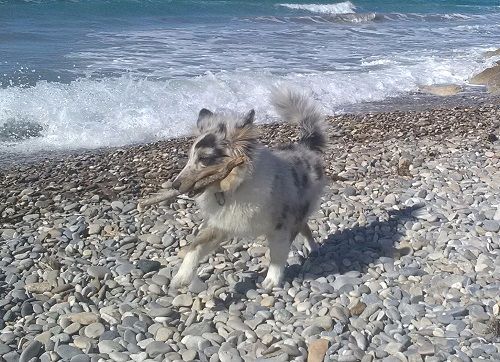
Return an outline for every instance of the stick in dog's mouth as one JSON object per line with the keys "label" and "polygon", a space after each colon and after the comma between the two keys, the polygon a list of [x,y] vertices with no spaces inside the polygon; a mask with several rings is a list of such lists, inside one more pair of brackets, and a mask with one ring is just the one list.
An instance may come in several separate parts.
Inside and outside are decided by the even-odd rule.
{"label": "stick in dog's mouth", "polygon": [[229,158],[221,164],[208,167],[193,178],[184,182],[178,190],[170,189],[151,197],[140,200],[137,207],[139,211],[143,211],[146,206],[159,203],[165,201],[173,200],[182,194],[186,194],[190,197],[194,197],[200,194],[206,190],[206,188],[213,184],[226,178],[234,168],[242,165],[245,161],[245,157],[236,157],[232,158]]}

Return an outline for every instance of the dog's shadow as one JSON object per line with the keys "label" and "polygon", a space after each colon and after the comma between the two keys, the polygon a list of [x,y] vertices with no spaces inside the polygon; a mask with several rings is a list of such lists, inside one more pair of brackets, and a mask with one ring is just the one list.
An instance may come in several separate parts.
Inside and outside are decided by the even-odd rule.
{"label": "dog's shadow", "polygon": [[[414,218],[411,213],[422,208],[422,204],[409,207],[402,207],[398,210],[394,209],[386,211],[384,220],[377,219],[367,224],[339,230],[327,236],[322,242],[318,251],[306,257],[302,257],[296,246],[292,246],[294,256],[288,259],[284,282],[289,283],[295,280],[299,282],[356,271],[363,274],[372,263],[377,263],[382,257],[393,258],[398,258],[409,253],[411,248],[395,248],[395,243],[399,242],[405,235],[404,222]],[[248,290],[257,288],[256,280],[262,278],[258,273],[252,273],[238,283],[234,284],[234,298],[238,294],[245,294]]]}

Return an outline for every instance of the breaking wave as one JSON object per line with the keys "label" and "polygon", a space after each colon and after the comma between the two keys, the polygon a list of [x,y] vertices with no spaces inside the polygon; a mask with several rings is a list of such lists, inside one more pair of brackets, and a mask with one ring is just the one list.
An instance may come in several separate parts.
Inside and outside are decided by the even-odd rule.
{"label": "breaking wave", "polygon": [[207,73],[198,77],[167,80],[141,80],[125,75],[118,78],[92,79],[79,79],[68,84],[42,81],[31,87],[9,87],[0,89],[0,128],[5,136],[0,144],[0,151],[23,152],[33,152],[44,150],[90,149],[109,146],[120,146],[145,142],[182,135],[190,132],[200,108],[220,109],[221,105],[226,108],[244,112],[254,107],[259,122],[266,122],[276,117],[268,101],[270,88],[274,85],[284,83],[311,90],[315,97],[323,106],[326,114],[336,114],[349,105],[372,101],[378,101],[416,91],[421,84],[451,83],[463,84],[471,75],[485,66],[475,58],[465,59],[453,58],[439,59],[429,56],[412,60],[413,65],[403,64],[409,61],[402,59],[367,59],[363,64],[365,71],[349,72],[293,73],[282,75],[261,71]]}
{"label": "breaking wave", "polygon": [[324,14],[345,14],[354,13],[356,9],[355,5],[351,1],[342,2],[333,4],[297,4],[289,3],[279,4],[281,6],[296,10],[303,10],[315,13]]}

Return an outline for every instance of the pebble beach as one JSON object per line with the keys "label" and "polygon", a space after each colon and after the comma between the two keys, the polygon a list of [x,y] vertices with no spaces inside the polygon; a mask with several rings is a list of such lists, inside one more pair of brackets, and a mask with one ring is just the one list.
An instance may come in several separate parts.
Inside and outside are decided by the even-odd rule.
{"label": "pebble beach", "polygon": [[[321,247],[318,255],[308,257],[300,238],[293,243],[283,286],[267,292],[260,285],[268,266],[268,251],[265,240],[231,240],[201,264],[197,277],[187,289],[171,290],[169,284],[181,261],[177,254],[180,248],[191,242],[203,223],[195,204],[185,197],[170,205],[155,205],[140,213],[137,209],[137,200],[166,188],[187,159],[188,137],[124,148],[94,151],[49,158],[32,163],[7,165],[0,172],[0,361],[72,361],[208,361],[212,362],[263,361],[382,361],[387,362],[500,361],[500,99],[493,97],[473,105],[414,111],[396,111],[328,117],[330,145],[324,156],[329,180],[320,208],[308,222]],[[296,138],[294,127],[283,124],[262,125],[262,141],[271,146]]]}

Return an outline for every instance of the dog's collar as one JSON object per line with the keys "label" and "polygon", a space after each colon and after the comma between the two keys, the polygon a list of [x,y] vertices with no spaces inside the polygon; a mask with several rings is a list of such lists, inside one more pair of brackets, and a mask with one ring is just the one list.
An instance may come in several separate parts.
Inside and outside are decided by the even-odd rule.
{"label": "dog's collar", "polygon": [[223,206],[225,203],[225,197],[223,192],[215,192],[214,195],[217,202],[220,206]]}

